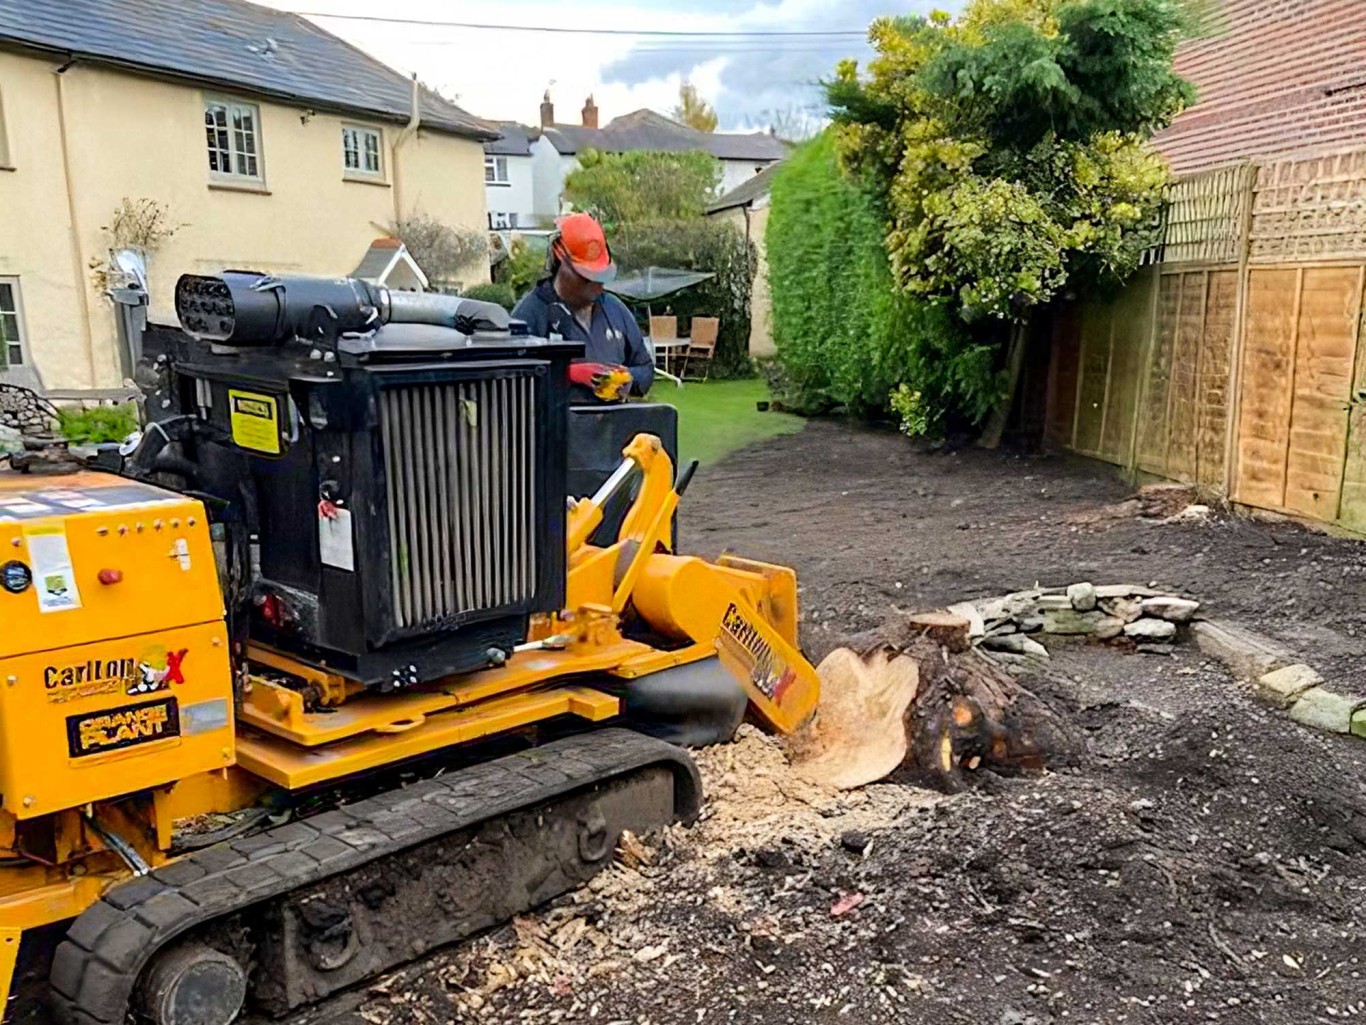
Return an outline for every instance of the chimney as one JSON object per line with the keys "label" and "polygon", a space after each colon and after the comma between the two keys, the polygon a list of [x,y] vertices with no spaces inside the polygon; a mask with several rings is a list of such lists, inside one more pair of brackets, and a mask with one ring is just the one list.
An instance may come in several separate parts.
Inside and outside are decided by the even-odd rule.
{"label": "chimney", "polygon": [[599,128],[598,109],[591,94],[590,93],[582,109],[581,114],[582,127],[596,129]]}
{"label": "chimney", "polygon": [[543,128],[551,126],[554,122],[554,109],[548,88],[543,95],[543,100],[540,106],[540,123]]}

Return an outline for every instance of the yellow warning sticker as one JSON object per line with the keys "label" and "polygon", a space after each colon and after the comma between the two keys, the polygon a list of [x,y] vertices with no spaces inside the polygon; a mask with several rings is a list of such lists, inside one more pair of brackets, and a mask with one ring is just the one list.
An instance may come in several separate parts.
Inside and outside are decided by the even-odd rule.
{"label": "yellow warning sticker", "polygon": [[231,389],[228,393],[232,435],[234,442],[240,447],[271,455],[281,454],[278,400],[273,396]]}

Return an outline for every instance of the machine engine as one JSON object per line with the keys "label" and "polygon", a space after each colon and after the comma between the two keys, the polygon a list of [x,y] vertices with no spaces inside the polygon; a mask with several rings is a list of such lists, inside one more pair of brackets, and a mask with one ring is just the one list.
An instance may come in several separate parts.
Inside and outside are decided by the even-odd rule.
{"label": "machine engine", "polygon": [[564,364],[581,353],[581,345],[530,337],[496,305],[440,295],[391,292],[355,279],[283,278],[230,271],[218,277],[186,275],[176,285],[176,309],[185,333],[150,329],[147,348],[160,351],[161,428],[150,429],[133,471],[180,473],[213,509],[225,510],[225,531],[248,531],[252,540],[250,564],[234,573],[230,614],[249,617],[251,637],[370,687],[387,690],[502,663],[525,637],[529,615],[559,611],[564,601],[568,386]]}

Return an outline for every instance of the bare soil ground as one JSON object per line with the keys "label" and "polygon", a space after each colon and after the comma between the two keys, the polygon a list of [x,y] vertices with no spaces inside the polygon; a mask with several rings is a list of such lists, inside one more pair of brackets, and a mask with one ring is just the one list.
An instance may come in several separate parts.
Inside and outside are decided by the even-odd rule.
{"label": "bare soil ground", "polygon": [[[908,1022],[993,1024],[1222,1022],[1291,1025],[1366,1017],[1366,741],[1311,732],[1253,701],[1245,687],[1186,643],[1172,657],[1128,655],[1097,647],[1066,647],[1029,686],[1085,729],[1090,743],[1079,765],[1033,778],[984,777],[968,792],[946,797],[889,782],[845,795],[794,780],[776,743],[748,729],[738,743],[700,755],[712,802],[703,823],[628,845],[623,862],[583,890],[459,950],[440,954],[306,1020],[313,1022],[589,1022],[675,1025],[706,1023]],[[1132,490],[1096,464],[978,452],[925,453],[896,436],[823,422],[733,455],[698,478],[681,513],[685,545],[712,555],[724,547],[797,567],[803,587],[805,644],[817,658],[849,634],[878,625],[891,607],[924,608],[1043,583],[1138,582],[1191,591],[1213,616],[1237,620],[1285,640],[1328,676],[1353,684],[1366,680],[1359,633],[1366,634],[1366,545],[1290,526],[1219,516],[1207,523],[1164,524],[1092,515]]]}

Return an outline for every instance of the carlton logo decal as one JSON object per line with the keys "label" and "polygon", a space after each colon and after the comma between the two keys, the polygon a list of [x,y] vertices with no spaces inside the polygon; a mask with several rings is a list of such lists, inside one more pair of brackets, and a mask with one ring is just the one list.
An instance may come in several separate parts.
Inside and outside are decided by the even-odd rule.
{"label": "carlton logo decal", "polygon": [[137,658],[90,659],[80,663],[48,666],[44,669],[44,683],[50,702],[59,703],[122,690],[127,695],[141,695],[168,689],[172,685],[185,684],[184,665],[190,649],[171,650],[161,644],[146,648]]}
{"label": "carlton logo decal", "polygon": [[796,678],[794,670],[776,653],[754,625],[749,622],[735,604],[730,604],[722,620],[722,632],[716,643],[743,665],[753,684],[767,697],[776,703],[781,703],[783,694]]}

